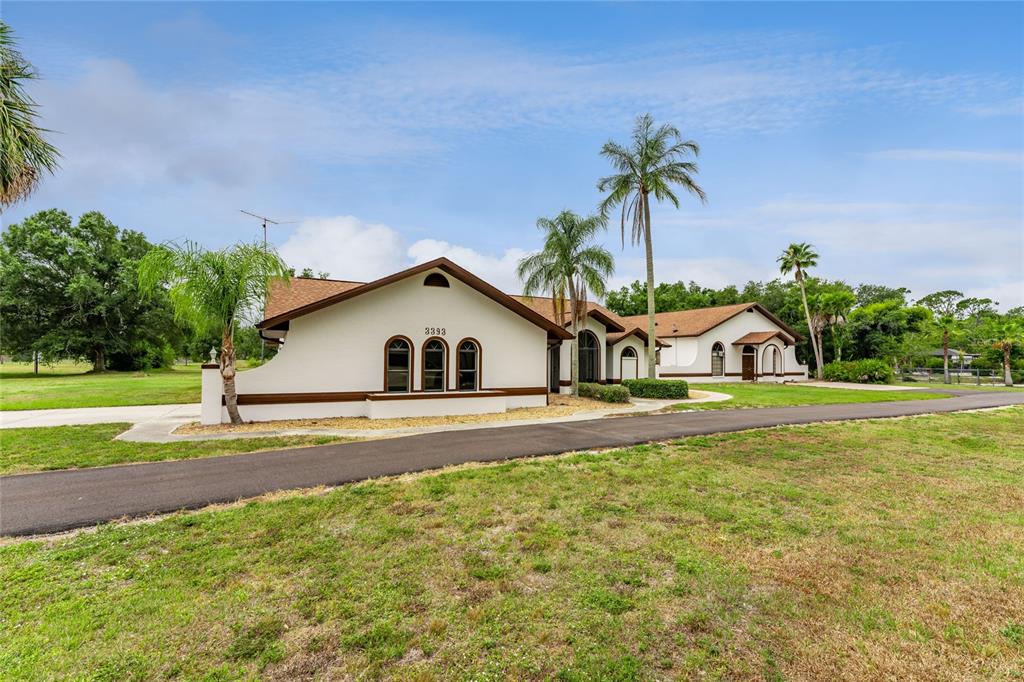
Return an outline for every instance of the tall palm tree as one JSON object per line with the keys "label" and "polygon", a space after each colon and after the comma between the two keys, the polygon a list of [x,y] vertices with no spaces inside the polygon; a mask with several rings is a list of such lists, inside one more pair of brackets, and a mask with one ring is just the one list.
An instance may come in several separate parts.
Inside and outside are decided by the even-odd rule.
{"label": "tall palm tree", "polygon": [[52,173],[58,166],[59,151],[42,136],[46,130],[37,126],[37,105],[24,89],[24,81],[32,80],[37,77],[36,71],[16,48],[13,32],[9,25],[0,20],[0,208],[5,208],[26,197],[34,191],[44,171]]}
{"label": "tall palm tree", "polygon": [[519,260],[516,274],[523,283],[524,295],[529,296],[552,292],[555,299],[568,299],[572,338],[571,345],[571,393],[578,396],[578,331],[585,316],[588,291],[599,298],[606,293],[606,282],[614,270],[614,258],[607,249],[593,243],[598,232],[606,228],[607,220],[602,216],[582,217],[566,209],[552,219],[539,218],[536,226],[545,232],[542,250]]}
{"label": "tall palm tree", "polygon": [[[825,321],[831,332],[835,361],[842,361],[842,350],[841,337],[836,328],[846,324],[846,320],[856,301],[856,297],[851,291],[844,289],[836,289],[838,290],[825,292],[819,296],[819,308],[825,316]],[[821,337],[819,336],[819,347],[824,355]]]}
{"label": "tall palm tree", "polygon": [[651,114],[645,114],[637,118],[630,143],[626,146],[610,141],[602,147],[601,155],[608,159],[616,170],[615,174],[598,180],[598,191],[609,193],[598,207],[602,215],[607,216],[614,207],[621,205],[620,229],[624,246],[627,221],[630,225],[631,241],[635,246],[643,243],[645,249],[648,320],[647,356],[649,377],[656,377],[656,353],[654,273],[650,194],[658,201],[668,200],[678,209],[681,204],[673,186],[679,186],[705,203],[707,195],[692,177],[698,172],[697,164],[686,159],[699,156],[699,145],[693,140],[683,140],[677,128],[666,123],[656,128]]}
{"label": "tall palm tree", "polygon": [[780,272],[785,275],[795,271],[795,276],[800,288],[804,310],[811,338],[811,343],[816,363],[816,377],[820,380],[823,376],[823,366],[822,355],[815,332],[815,325],[808,304],[805,282],[808,268],[817,266],[818,255],[809,243],[791,243],[776,261],[780,264]]}
{"label": "tall palm tree", "polygon": [[220,371],[224,381],[225,402],[232,424],[243,423],[238,412],[235,385],[236,366],[233,330],[237,322],[258,311],[265,301],[271,280],[288,278],[288,269],[278,255],[261,244],[238,244],[218,251],[210,251],[189,240],[182,247],[174,244],[153,247],[139,263],[140,289],[148,294],[165,286],[176,316],[201,333],[216,332],[222,336]]}
{"label": "tall palm tree", "polygon": [[1024,345],[1024,319],[1007,315],[990,318],[986,330],[986,336],[993,346],[1002,352],[1003,377],[1005,386],[1013,386],[1011,367],[1011,352],[1015,345]]}
{"label": "tall palm tree", "polygon": [[932,311],[932,327],[940,336],[942,345],[943,357],[944,383],[950,384],[951,380],[949,364],[950,354],[950,342],[959,335],[962,330],[962,316],[964,297],[962,292],[954,290],[944,290],[924,296],[917,303]]}

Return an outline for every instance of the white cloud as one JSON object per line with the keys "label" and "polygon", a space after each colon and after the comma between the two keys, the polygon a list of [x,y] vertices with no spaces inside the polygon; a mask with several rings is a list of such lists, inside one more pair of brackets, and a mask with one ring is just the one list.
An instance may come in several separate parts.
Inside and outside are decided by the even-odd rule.
{"label": "white cloud", "polygon": [[1020,165],[1024,160],[1024,155],[1019,151],[996,151],[937,149],[892,149],[868,153],[864,156],[874,159],[902,161],[937,161],[957,163],[963,162],[972,163],[1004,163]]}
{"label": "white cloud", "polygon": [[989,298],[999,303],[999,308],[1004,311],[1014,307],[1024,306],[1024,279],[1012,280],[995,286],[974,288],[968,288],[964,295],[981,298]]}
{"label": "white cloud", "polygon": [[302,221],[296,230],[278,250],[285,262],[297,270],[309,267],[318,272],[328,272],[332,278],[360,281],[369,281],[396,272],[407,265],[404,256],[404,241],[399,233],[388,225],[367,223],[353,216],[313,218]]}
{"label": "white cloud", "polygon": [[441,257],[446,257],[491,284],[508,293],[520,293],[521,284],[515,274],[516,265],[528,252],[518,248],[507,249],[501,256],[486,255],[469,248],[434,239],[423,239],[412,244],[407,252],[414,265]]}
{"label": "white cloud", "polygon": [[354,216],[308,218],[302,221],[290,237],[277,250],[287,264],[300,271],[307,266],[317,272],[328,272],[332,278],[360,281],[370,281],[439,257],[446,257],[505,292],[518,293],[520,285],[515,273],[516,264],[528,252],[517,248],[508,249],[500,256],[484,254],[470,248],[435,239],[421,239],[408,246],[405,239],[395,228],[382,224],[368,223]]}
{"label": "white cloud", "polygon": [[[695,282],[702,286],[716,288],[734,285],[741,287],[749,280],[771,280],[778,275],[771,258],[759,263],[733,258],[659,258],[655,257],[655,282]],[[646,266],[644,258],[629,257],[617,259],[616,273],[609,285],[613,290],[638,280],[642,282],[646,280]]]}
{"label": "white cloud", "polygon": [[959,107],[959,110],[984,118],[1007,116],[1019,116],[1024,115],[1024,97],[1016,97],[1000,102],[985,104],[978,104]]}

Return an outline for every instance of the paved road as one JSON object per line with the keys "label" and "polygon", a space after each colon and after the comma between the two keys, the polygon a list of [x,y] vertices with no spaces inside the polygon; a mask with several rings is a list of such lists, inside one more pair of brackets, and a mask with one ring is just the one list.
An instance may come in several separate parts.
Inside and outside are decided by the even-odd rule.
{"label": "paved road", "polygon": [[0,477],[0,535],[24,535],[57,532],[111,520],[196,508],[256,496],[272,491],[330,485],[475,461],[494,461],[595,448],[616,447],[693,435],[811,422],[902,416],[1024,404],[1024,393],[965,392],[952,398],[932,400],[693,412],[426,434],[401,438],[200,459],[116,466]]}

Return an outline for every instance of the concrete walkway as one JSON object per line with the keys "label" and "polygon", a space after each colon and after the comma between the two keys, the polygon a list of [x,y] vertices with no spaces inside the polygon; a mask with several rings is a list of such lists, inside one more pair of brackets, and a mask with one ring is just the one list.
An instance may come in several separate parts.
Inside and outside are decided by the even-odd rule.
{"label": "concrete walkway", "polygon": [[56,409],[0,411],[0,429],[32,427],[44,427],[125,422],[135,424],[158,420],[177,420],[184,423],[198,420],[200,415],[200,404],[166,404],[161,405]]}
{"label": "concrete walkway", "polygon": [[0,477],[0,535],[26,535],[57,532],[111,520],[191,509],[253,497],[273,491],[337,485],[363,479],[432,469],[469,462],[488,462],[581,450],[617,447],[688,436],[775,426],[841,420],[907,416],[1024,404],[1024,392],[976,392],[944,399],[756,409],[699,411],[503,428],[485,428],[295,449],[197,459],[48,472]]}
{"label": "concrete walkway", "polygon": [[184,422],[178,420],[152,420],[137,424],[127,431],[118,435],[115,439],[136,442],[168,442],[309,435],[325,435],[361,439],[402,437],[414,435],[486,428],[504,428],[520,426],[576,422],[616,416],[627,416],[655,412],[672,405],[722,401],[733,399],[729,394],[701,391],[701,397],[684,400],[666,400],[632,399],[631,405],[584,411],[564,416],[529,419],[510,419],[502,421],[473,422],[403,427],[384,429],[286,428],[262,431],[243,431],[223,433],[189,434],[178,434],[173,431],[185,423],[195,422],[195,418]]}
{"label": "concrete walkway", "polygon": [[591,420],[607,416],[625,416],[657,411],[671,405],[731,400],[732,396],[721,393],[694,390],[701,396],[685,400],[657,400],[635,399],[627,406],[609,405],[608,409],[590,410],[566,416],[531,419],[510,419],[506,421],[475,422],[381,429],[286,428],[262,431],[242,431],[225,433],[179,434],[173,433],[180,427],[199,420],[200,404],[56,409],[0,412],[0,429],[128,422],[132,427],[115,437],[119,441],[160,443],[305,435],[326,435],[353,438],[383,438],[481,428],[494,428]]}

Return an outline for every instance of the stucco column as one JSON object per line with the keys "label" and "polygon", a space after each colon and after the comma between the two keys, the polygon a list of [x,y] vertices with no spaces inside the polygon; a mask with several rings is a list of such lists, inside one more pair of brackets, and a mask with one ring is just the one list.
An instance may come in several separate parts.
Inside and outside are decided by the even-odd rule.
{"label": "stucco column", "polygon": [[222,407],[223,381],[218,364],[203,364],[201,372],[201,410],[200,421],[202,425],[220,424],[222,417]]}

